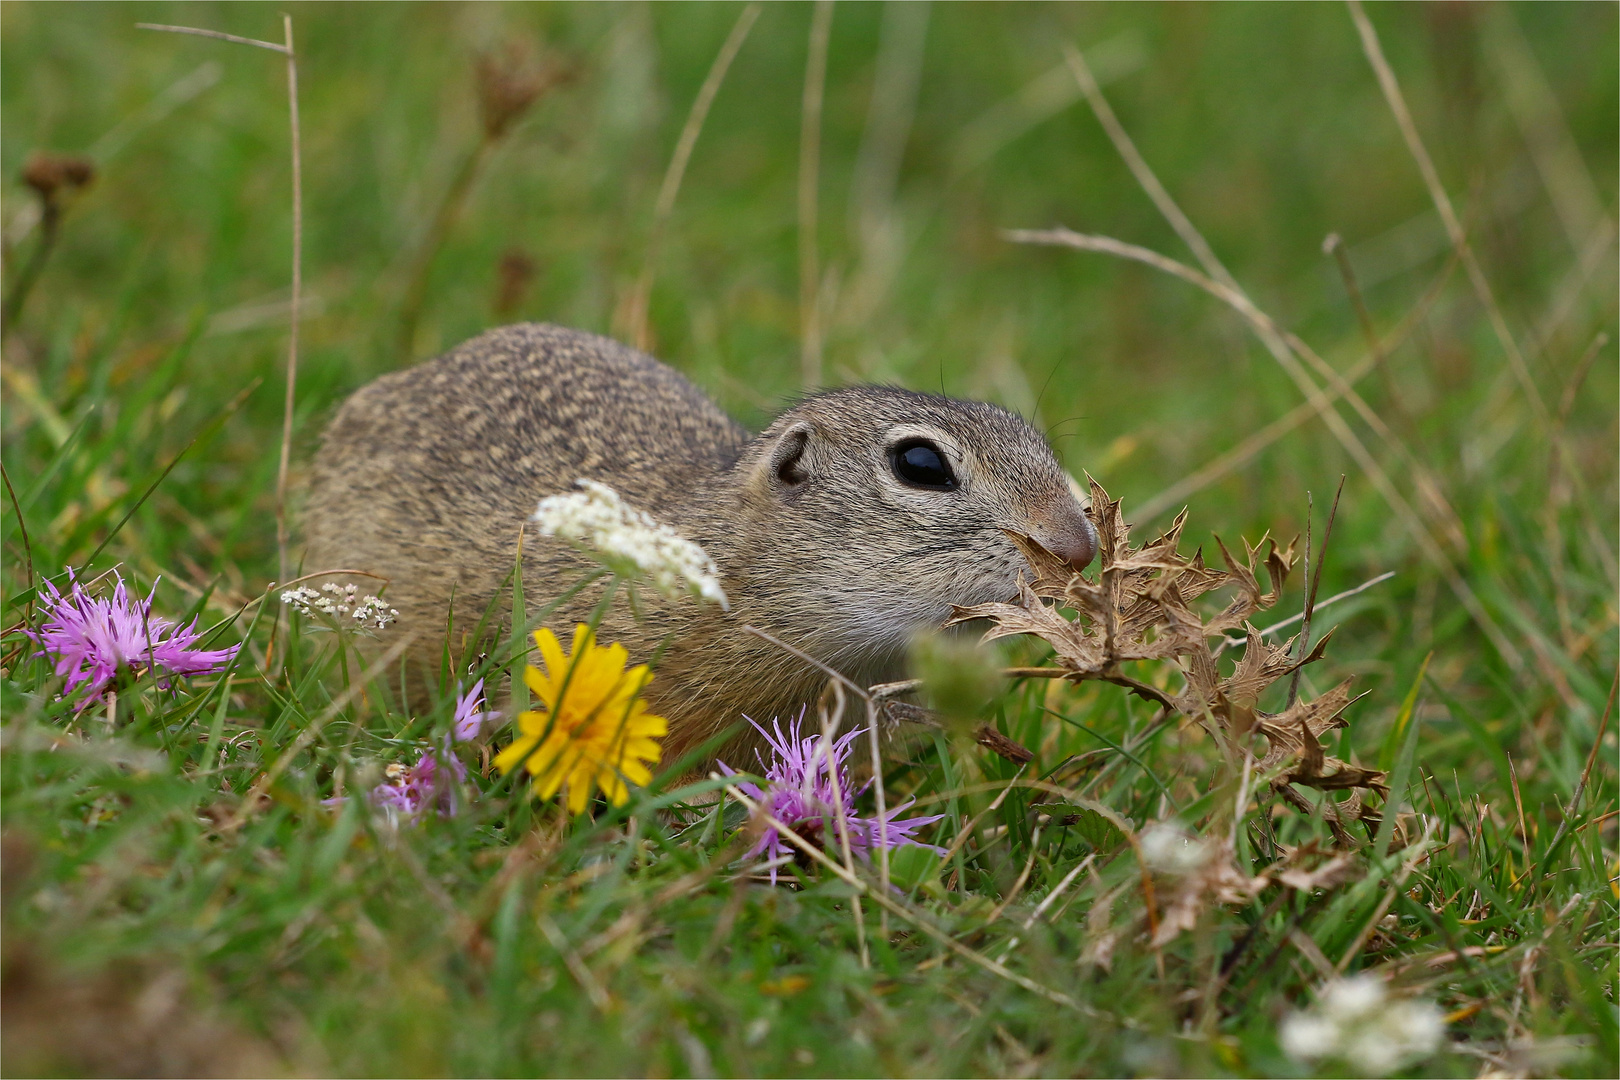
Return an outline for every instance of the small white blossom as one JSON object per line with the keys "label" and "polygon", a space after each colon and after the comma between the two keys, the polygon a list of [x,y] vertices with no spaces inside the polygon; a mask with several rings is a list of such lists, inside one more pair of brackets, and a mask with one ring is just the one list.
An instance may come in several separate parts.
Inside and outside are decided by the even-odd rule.
{"label": "small white blossom", "polygon": [[1322,988],[1312,1009],[1291,1014],[1281,1025],[1280,1039],[1283,1050],[1298,1060],[1340,1059],[1368,1077],[1386,1075],[1434,1053],[1443,1042],[1445,1025],[1441,1013],[1430,1001],[1414,998],[1390,998],[1384,982],[1376,976],[1362,975],[1331,981]]}
{"label": "small white blossom", "polygon": [[589,553],[614,572],[623,576],[643,576],[659,593],[673,599],[685,592],[719,604],[724,611],[730,606],[719,582],[719,571],[702,547],[680,536],[673,529],[625,503],[615,490],[601,483],[580,478],[576,483],[577,491],[542,499],[533,517],[542,535],[561,539]]}
{"label": "small white blossom", "polygon": [[1216,853],[1209,844],[1172,823],[1155,821],[1140,833],[1139,840],[1142,858],[1149,868],[1162,873],[1177,875],[1191,874],[1207,865]]}
{"label": "small white blossom", "polygon": [[346,619],[361,628],[382,630],[398,617],[398,612],[373,595],[360,596],[354,584],[340,585],[328,582],[318,591],[306,585],[281,592],[281,601],[307,617],[321,618],[341,627]]}

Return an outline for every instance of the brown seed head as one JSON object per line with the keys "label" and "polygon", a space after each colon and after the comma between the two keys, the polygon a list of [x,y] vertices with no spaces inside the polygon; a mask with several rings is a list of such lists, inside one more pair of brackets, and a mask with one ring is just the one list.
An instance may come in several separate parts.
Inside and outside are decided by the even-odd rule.
{"label": "brown seed head", "polygon": [[500,51],[481,54],[477,62],[477,84],[481,119],[486,137],[491,140],[500,138],[548,91],[571,80],[574,72],[567,64],[552,55],[536,56],[532,48],[513,41]]}
{"label": "brown seed head", "polygon": [[45,201],[52,202],[60,191],[84,188],[94,179],[95,171],[93,161],[83,156],[33,151],[25,162],[21,175],[22,181],[37,192]]}

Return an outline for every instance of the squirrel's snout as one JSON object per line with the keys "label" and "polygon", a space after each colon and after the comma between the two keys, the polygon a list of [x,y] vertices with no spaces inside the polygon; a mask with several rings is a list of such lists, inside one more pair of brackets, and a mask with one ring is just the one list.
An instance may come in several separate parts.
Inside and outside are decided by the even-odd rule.
{"label": "squirrel's snout", "polygon": [[1078,570],[1082,569],[1096,556],[1098,545],[1097,533],[1089,518],[1077,504],[1057,514],[1056,519],[1035,533],[1034,537],[1042,546]]}

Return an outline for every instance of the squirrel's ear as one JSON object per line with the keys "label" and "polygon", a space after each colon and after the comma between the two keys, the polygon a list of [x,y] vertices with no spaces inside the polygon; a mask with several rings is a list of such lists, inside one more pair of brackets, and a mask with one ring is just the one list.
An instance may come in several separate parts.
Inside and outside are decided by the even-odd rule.
{"label": "squirrel's ear", "polygon": [[759,465],[757,478],[764,486],[777,490],[797,489],[810,479],[812,472],[809,452],[813,431],[812,426],[802,420],[789,426],[775,436],[763,455]]}

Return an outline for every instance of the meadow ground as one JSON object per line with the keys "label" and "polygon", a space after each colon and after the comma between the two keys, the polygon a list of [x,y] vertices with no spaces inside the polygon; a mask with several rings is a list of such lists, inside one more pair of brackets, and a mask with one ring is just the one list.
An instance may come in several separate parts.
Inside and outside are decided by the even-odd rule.
{"label": "meadow ground", "polygon": [[[950,858],[897,850],[891,894],[803,861],[776,887],[750,878],[743,808],[672,776],[575,819],[473,765],[456,814],[396,823],[365,799],[321,800],[378,783],[449,729],[454,696],[416,715],[335,664],[340,638],[279,617],[277,518],[292,235],[285,61],[272,51],[134,29],[135,22],[180,23],[281,41],[280,6],[8,3],[0,7],[4,268],[3,565],[4,1072],[8,1073],[717,1074],[1617,1074],[1616,471],[1616,8],[1609,4],[1374,6],[1367,13],[1393,79],[1382,84],[1352,10],[1334,5],[869,5],[831,7],[817,161],[800,153],[815,6],[733,5],[291,5],[302,106],[303,278],[289,480],[293,518],[319,429],[348,391],[499,322],[540,319],[642,341],[753,426],[806,383],[882,381],[1005,403],[1045,428],[1067,467],[1099,478],[1146,540],[1189,506],[1184,549],[1306,532],[1318,549],[1335,487],[1346,476],[1319,596],[1393,576],[1314,615],[1312,638],[1337,631],[1300,686],[1309,701],[1353,675],[1356,700],[1324,752],[1386,774],[1381,816],[1332,831],[1321,790],[1252,771],[1268,740],[1238,739],[1212,715],[1169,720],[1118,685],[1014,679],[967,710],[1034,754],[1024,767],[953,735],[912,739],[886,763],[884,790],[946,817],[925,832]],[[104,593],[114,567],[161,615],[200,622],[214,648],[242,644],[227,671],[172,681],[126,669],[82,711],[31,639],[68,567]],[[739,20],[746,29],[676,185],[665,183],[694,102]],[[1052,651],[1024,637],[1001,643],[1004,662],[1044,664]],[[1161,692],[1181,688],[1174,663],[1122,668]],[[1301,611],[1299,566],[1260,627]],[[1085,235],[1038,247],[1003,232],[1060,226]],[[497,682],[525,656],[497,649],[484,666]],[[1101,88],[1089,97],[1065,49],[1073,45]],[[1282,709],[1286,679],[1257,702]]]}

